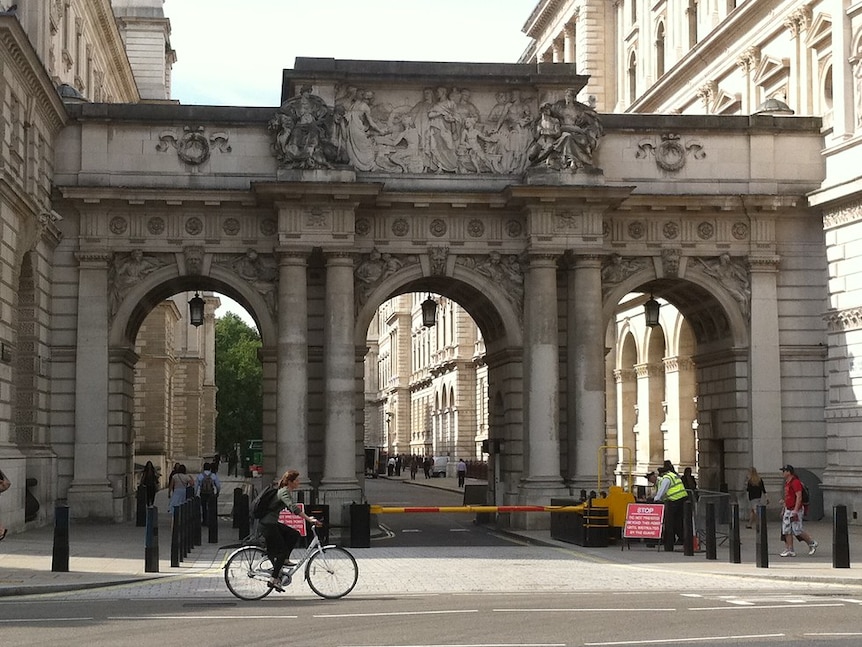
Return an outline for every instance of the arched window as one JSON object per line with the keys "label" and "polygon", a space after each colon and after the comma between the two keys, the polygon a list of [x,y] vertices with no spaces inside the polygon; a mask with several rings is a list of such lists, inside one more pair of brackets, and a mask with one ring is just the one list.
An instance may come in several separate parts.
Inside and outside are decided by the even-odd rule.
{"label": "arched window", "polygon": [[659,23],[656,36],[656,78],[661,77],[665,72],[665,28],[663,23]]}
{"label": "arched window", "polygon": [[628,73],[629,91],[629,104],[634,103],[637,97],[637,65],[636,54],[632,52],[629,59]]}

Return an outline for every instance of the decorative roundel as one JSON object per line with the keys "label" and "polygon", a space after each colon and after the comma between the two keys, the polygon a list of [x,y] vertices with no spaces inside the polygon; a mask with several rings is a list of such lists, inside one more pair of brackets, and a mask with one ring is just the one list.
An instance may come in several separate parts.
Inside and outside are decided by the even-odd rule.
{"label": "decorative roundel", "polygon": [[392,233],[396,236],[401,237],[406,236],[409,232],[409,225],[406,219],[398,218],[393,222],[392,227]]}
{"label": "decorative roundel", "polygon": [[109,224],[110,231],[114,234],[117,235],[125,233],[128,227],[128,224],[125,218],[117,216],[112,218]]}
{"label": "decorative roundel", "polygon": [[734,238],[738,240],[742,240],[747,239],[748,235],[748,227],[747,223],[741,222],[735,222],[732,227],[731,232]]}
{"label": "decorative roundel", "polygon": [[511,238],[517,238],[521,236],[523,232],[523,228],[521,223],[516,220],[509,220],[506,226],[507,235]]}
{"label": "decorative roundel", "polygon": [[657,147],[655,155],[657,165],[662,169],[666,171],[679,171],[685,164],[685,150],[677,139],[664,139]]}
{"label": "decorative roundel", "polygon": [[714,226],[712,223],[704,221],[699,224],[697,230],[699,237],[704,240],[712,238],[714,234]]}
{"label": "decorative roundel", "polygon": [[664,224],[663,231],[665,238],[670,239],[676,239],[679,235],[679,226],[677,222],[669,221]]}
{"label": "decorative roundel", "polygon": [[237,235],[239,233],[240,227],[239,221],[235,218],[229,218],[224,221],[223,226],[223,230],[226,235],[233,236]]}
{"label": "decorative roundel", "polygon": [[366,218],[359,218],[355,224],[355,233],[360,236],[367,236],[370,232],[371,228],[370,225],[370,221]]}
{"label": "decorative roundel", "polygon": [[159,235],[163,233],[165,229],[165,221],[162,217],[156,216],[149,219],[147,225],[148,232],[153,235]]}
{"label": "decorative roundel", "polygon": [[472,237],[477,238],[483,236],[485,230],[485,226],[482,220],[478,219],[472,219],[468,224],[468,234]]}
{"label": "decorative roundel", "polygon": [[260,224],[260,229],[261,233],[265,236],[270,236],[274,235],[277,231],[277,222],[273,219],[263,219]]}
{"label": "decorative roundel", "polygon": [[199,235],[203,231],[203,227],[202,220],[197,217],[191,217],[186,221],[185,226],[185,230],[188,234],[193,235]]}
{"label": "decorative roundel", "polygon": [[643,222],[639,221],[633,221],[628,226],[628,232],[630,237],[634,239],[639,239],[644,236],[645,230]]}
{"label": "decorative roundel", "polygon": [[436,237],[440,237],[446,234],[447,228],[446,222],[443,220],[438,218],[431,221],[429,229],[431,234]]}

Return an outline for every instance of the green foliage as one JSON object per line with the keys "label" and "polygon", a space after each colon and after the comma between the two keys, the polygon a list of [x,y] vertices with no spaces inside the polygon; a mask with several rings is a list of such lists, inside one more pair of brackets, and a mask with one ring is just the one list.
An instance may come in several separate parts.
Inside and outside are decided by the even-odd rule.
{"label": "green foliage", "polygon": [[261,344],[259,333],[234,313],[228,313],[223,317],[217,318],[215,326],[215,377],[217,389],[216,404],[218,415],[216,421],[216,446],[225,456],[235,442],[245,446],[245,440],[262,437],[262,368],[258,355]]}

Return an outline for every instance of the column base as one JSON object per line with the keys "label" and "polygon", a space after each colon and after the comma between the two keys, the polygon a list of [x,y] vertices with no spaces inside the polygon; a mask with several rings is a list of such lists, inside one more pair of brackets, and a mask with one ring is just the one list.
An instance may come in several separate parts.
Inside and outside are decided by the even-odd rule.
{"label": "column base", "polygon": [[117,522],[122,521],[122,512],[118,515],[111,486],[107,482],[91,483],[77,483],[73,482],[69,488],[67,494],[70,518],[75,519],[85,519]]}
{"label": "column base", "polygon": [[[560,478],[539,478],[527,478],[521,484],[518,495],[518,505],[536,505],[549,506],[551,498],[566,497],[571,495]],[[510,521],[512,528],[530,530],[542,530],[550,528],[550,512],[526,512],[524,513],[512,513]]]}

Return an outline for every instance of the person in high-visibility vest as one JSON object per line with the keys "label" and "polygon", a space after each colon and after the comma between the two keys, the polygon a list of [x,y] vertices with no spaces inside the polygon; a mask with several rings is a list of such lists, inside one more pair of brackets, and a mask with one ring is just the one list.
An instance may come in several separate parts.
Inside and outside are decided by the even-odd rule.
{"label": "person in high-visibility vest", "polygon": [[665,551],[673,552],[675,542],[681,546],[683,539],[683,525],[684,503],[688,496],[684,485],[680,477],[672,470],[662,466],[658,471],[658,478],[654,473],[650,473],[650,482],[657,483],[657,491],[652,501],[665,504],[665,508],[663,532],[663,540]]}

